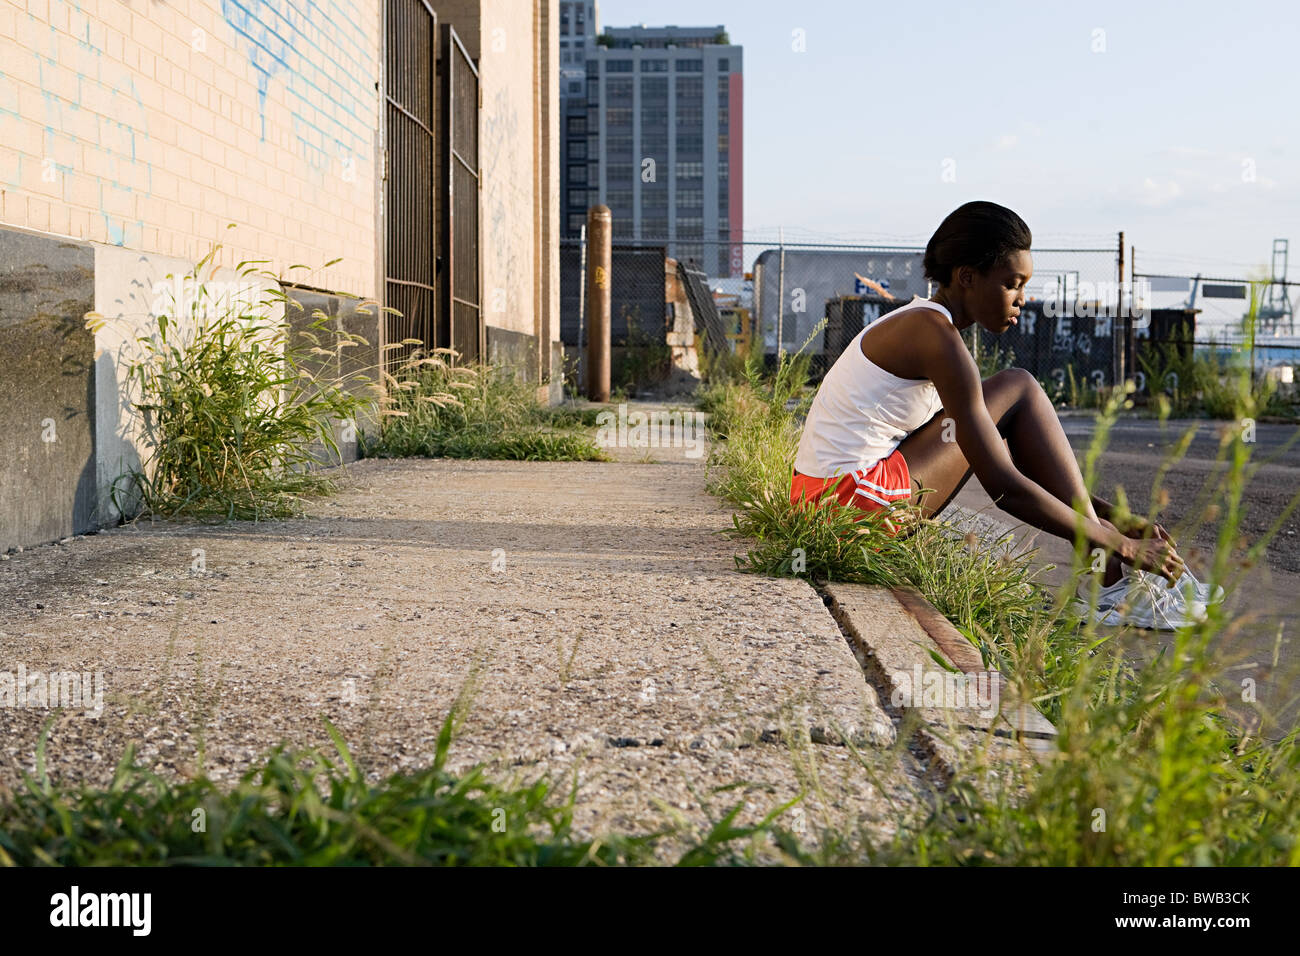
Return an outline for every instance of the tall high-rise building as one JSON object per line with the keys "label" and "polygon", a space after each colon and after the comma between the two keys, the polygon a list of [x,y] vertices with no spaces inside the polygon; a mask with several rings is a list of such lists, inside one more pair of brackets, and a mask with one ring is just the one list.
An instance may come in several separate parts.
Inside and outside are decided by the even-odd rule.
{"label": "tall high-rise building", "polygon": [[725,27],[608,27],[598,34],[598,8],[594,0],[560,0],[562,236],[577,237],[589,207],[603,202],[613,213],[614,240],[663,241],[673,257],[694,263],[711,276],[731,276],[742,272],[742,47],[730,43]]}

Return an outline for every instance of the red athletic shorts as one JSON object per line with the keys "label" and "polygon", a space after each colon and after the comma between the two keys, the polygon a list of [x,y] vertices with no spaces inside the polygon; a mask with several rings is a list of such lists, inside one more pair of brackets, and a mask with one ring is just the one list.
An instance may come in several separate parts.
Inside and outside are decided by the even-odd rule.
{"label": "red athletic shorts", "polygon": [[[909,467],[901,452],[896,447],[893,452],[869,468],[849,473],[839,477],[817,478],[794,471],[791,488],[791,502],[797,504],[801,499],[823,503],[834,499],[844,506],[853,506],[868,512],[883,510],[892,503],[906,500],[911,497],[911,480]],[[820,492],[833,485],[834,491],[819,499]]]}

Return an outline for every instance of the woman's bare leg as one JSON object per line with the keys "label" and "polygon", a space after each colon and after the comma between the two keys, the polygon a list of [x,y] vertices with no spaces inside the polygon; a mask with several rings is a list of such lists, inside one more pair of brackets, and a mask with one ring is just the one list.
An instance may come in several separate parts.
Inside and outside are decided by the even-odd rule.
{"label": "woman's bare leg", "polygon": [[[1019,470],[1059,500],[1073,507],[1079,500],[1086,515],[1114,527],[1096,515],[1076,459],[1051,402],[1034,377],[1025,370],[1016,368],[1000,372],[983,381],[983,399]],[[936,489],[921,499],[922,511],[928,518],[942,512],[974,473],[952,436],[951,424],[947,426],[948,440],[944,441],[945,415],[941,409],[932,419],[901,442],[899,448],[907,462],[916,486]],[[1102,584],[1112,584],[1122,573],[1122,564],[1112,555]]]}

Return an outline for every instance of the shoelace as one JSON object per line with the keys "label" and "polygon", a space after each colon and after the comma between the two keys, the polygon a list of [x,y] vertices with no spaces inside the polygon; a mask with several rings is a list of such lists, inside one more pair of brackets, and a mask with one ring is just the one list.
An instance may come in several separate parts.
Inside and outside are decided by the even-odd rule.
{"label": "shoelace", "polygon": [[1173,617],[1180,617],[1176,608],[1172,606],[1176,598],[1174,591],[1166,585],[1157,582],[1152,575],[1144,575],[1142,584],[1151,608],[1153,623],[1159,623],[1163,618],[1163,623],[1168,624],[1173,623]]}
{"label": "shoelace", "polygon": [[[1171,587],[1160,576],[1144,572],[1142,582],[1151,602],[1153,617],[1158,614],[1169,627],[1180,626],[1188,621],[1197,619],[1196,606],[1199,602],[1196,595],[1196,583],[1194,577],[1187,582]],[[1185,587],[1191,594],[1182,593]]]}

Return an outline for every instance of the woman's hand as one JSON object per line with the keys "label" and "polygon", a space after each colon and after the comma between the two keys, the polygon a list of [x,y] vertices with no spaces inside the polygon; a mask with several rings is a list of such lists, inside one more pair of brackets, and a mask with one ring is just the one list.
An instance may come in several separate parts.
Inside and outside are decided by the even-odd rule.
{"label": "woman's hand", "polygon": [[1168,542],[1172,545],[1175,543],[1167,530],[1157,523],[1149,522],[1144,516],[1131,514],[1122,522],[1116,522],[1113,517],[1110,519],[1120,533],[1126,537],[1134,539],[1141,539],[1150,537]]}
{"label": "woman's hand", "polygon": [[1140,539],[1125,536],[1118,551],[1121,561],[1138,569],[1160,574],[1172,584],[1177,582],[1184,572],[1185,564],[1172,543],[1167,537],[1146,538]]}

